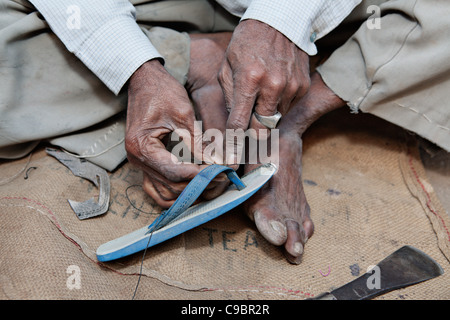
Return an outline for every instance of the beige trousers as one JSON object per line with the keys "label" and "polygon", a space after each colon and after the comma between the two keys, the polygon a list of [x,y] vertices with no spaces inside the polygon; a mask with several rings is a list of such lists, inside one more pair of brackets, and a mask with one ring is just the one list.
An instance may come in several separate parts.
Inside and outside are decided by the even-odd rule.
{"label": "beige trousers", "polygon": [[[125,112],[127,101],[127,93],[125,89],[117,97],[85,67],[75,56],[68,52],[62,43],[51,31],[43,18],[27,0],[0,0],[0,158],[17,158],[28,154],[41,141],[45,140],[70,152],[86,156],[88,160],[108,170],[113,170],[127,157],[124,145],[125,121]],[[213,32],[233,29],[239,20],[211,1],[205,0],[171,1],[136,1],[130,1],[136,6],[136,18],[142,30],[166,60],[165,67],[177,80],[184,84],[189,66],[190,41],[187,32]],[[179,26],[178,31],[164,27],[169,24]]]}
{"label": "beige trousers", "polygon": [[[126,91],[116,97],[75,57],[67,51],[35,9],[26,0],[0,1],[0,158],[15,158],[27,155],[42,139],[85,157],[108,170],[114,170],[126,157],[124,145]],[[450,4],[444,0],[365,0],[343,24],[358,23],[359,28],[318,70],[329,87],[348,103],[352,111],[368,112],[410,130],[450,151],[450,109],[447,98],[450,94]],[[137,21],[149,38],[165,58],[168,71],[181,82],[185,81],[189,65],[189,38],[185,32],[208,32],[232,30],[238,21],[211,1],[205,0],[175,1],[136,1]],[[361,17],[368,18],[367,7],[372,4],[380,5],[380,20],[361,21]],[[323,40],[330,42],[338,35],[334,32]],[[162,27],[174,24],[179,27],[178,31]],[[151,14],[156,10],[170,7],[170,10],[158,10],[158,18]]]}
{"label": "beige trousers", "polygon": [[[450,2],[443,0],[397,0],[395,1],[378,1],[380,12],[380,20],[372,20],[377,14],[369,14],[370,19],[362,22],[358,30],[340,47],[330,57],[318,70],[326,84],[349,105],[353,112],[361,111],[373,114],[419,135],[450,152]],[[367,12],[359,8],[360,13]]]}

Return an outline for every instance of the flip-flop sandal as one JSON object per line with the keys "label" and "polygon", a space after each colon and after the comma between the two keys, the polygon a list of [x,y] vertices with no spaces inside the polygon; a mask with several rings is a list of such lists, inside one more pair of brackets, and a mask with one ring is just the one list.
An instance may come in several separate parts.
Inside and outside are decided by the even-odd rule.
{"label": "flip-flop sandal", "polygon": [[[98,260],[103,262],[118,259],[135,253],[158,244],[209,221],[229,211],[244,202],[260,189],[278,170],[274,164],[266,164],[259,167],[239,178],[235,171],[229,167],[213,164],[202,170],[186,187],[171,207],[165,211],[150,225],[103,244],[99,246],[96,253]],[[225,173],[232,183],[224,193],[217,198],[193,205],[211,181],[220,173]]]}

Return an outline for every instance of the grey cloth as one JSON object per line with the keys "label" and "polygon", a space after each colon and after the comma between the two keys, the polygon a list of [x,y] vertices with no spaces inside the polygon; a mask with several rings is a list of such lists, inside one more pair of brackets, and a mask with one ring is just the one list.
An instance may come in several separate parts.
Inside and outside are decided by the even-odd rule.
{"label": "grey cloth", "polygon": [[[46,141],[63,148],[70,152],[83,156],[88,160],[110,171],[114,170],[127,156],[124,146],[125,122],[124,112],[127,105],[127,93],[124,89],[118,96],[114,95],[83,63],[70,53],[50,29],[46,22],[30,3],[24,0],[12,1],[0,0],[0,158],[12,159],[27,155],[41,141]],[[189,67],[189,54],[190,42],[187,32],[211,32],[233,29],[238,20],[216,4],[206,0],[174,1],[152,2],[132,1],[136,8],[136,19],[142,30],[165,59],[165,67],[180,83],[185,84]],[[169,24],[182,26],[183,32],[161,26]]]}

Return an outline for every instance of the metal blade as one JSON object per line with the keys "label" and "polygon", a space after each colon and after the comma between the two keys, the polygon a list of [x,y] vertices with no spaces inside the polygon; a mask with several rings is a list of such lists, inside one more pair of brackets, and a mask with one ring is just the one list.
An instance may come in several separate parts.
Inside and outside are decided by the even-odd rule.
{"label": "metal blade", "polygon": [[404,246],[383,260],[369,272],[341,287],[323,295],[317,297],[318,300],[327,300],[331,299],[338,300],[361,300],[370,299],[393,290],[416,284],[436,277],[444,273],[440,265],[425,253],[411,246]]}
{"label": "metal blade", "polygon": [[54,157],[67,167],[74,175],[91,181],[95,186],[99,188],[99,195],[97,203],[93,197],[83,202],[79,202],[68,199],[70,205],[80,220],[91,218],[106,213],[109,207],[110,189],[110,181],[107,172],[103,169],[92,163],[57,150],[51,148],[47,148],[46,153]]}

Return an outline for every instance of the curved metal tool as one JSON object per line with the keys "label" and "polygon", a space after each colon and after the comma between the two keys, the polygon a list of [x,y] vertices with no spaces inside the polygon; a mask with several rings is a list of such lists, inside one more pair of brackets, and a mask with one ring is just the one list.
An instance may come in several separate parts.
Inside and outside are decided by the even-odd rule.
{"label": "curved metal tool", "polygon": [[369,287],[367,284],[371,277],[371,271],[350,282],[330,292],[323,293],[308,300],[363,300],[370,299],[388,292],[432,279],[445,273],[440,265],[428,255],[418,249],[411,246],[404,246],[393,253],[377,264],[380,274],[380,286],[376,288]]}
{"label": "curved metal tool", "polygon": [[46,148],[46,153],[54,157],[67,167],[74,175],[91,181],[95,186],[99,188],[99,195],[98,202],[91,198],[83,202],[79,202],[68,199],[69,204],[80,220],[90,218],[101,215],[107,212],[109,207],[110,189],[110,181],[107,172],[103,169],[92,163],[55,149]]}

